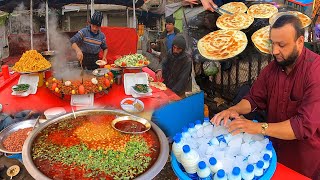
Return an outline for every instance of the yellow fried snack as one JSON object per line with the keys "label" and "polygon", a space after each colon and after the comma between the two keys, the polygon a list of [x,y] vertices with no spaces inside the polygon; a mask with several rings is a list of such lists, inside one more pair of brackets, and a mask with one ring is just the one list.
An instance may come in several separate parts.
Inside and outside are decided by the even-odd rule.
{"label": "yellow fried snack", "polygon": [[24,53],[18,62],[16,62],[12,69],[15,71],[20,72],[36,72],[47,69],[51,67],[51,63],[45,59],[42,55],[35,50],[29,50]]}

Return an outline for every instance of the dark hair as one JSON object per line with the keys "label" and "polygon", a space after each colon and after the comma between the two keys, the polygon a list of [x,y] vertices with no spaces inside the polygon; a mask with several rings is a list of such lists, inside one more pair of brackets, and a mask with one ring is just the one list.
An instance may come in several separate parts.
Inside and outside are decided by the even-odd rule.
{"label": "dark hair", "polygon": [[166,22],[166,25],[168,23],[172,23],[174,25],[175,24],[175,20],[172,14],[171,16],[169,16],[165,18]]}
{"label": "dark hair", "polygon": [[295,30],[296,32],[296,37],[294,38],[298,39],[300,36],[304,36],[305,31],[300,20],[297,16],[291,15],[282,15],[275,21],[271,27],[271,29],[275,28],[279,28],[285,26],[287,24],[291,24]]}

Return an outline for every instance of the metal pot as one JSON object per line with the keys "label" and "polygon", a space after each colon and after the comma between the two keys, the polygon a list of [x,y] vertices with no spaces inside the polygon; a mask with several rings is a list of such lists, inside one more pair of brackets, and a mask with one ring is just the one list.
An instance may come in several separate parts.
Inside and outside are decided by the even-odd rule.
{"label": "metal pot", "polygon": [[[33,142],[39,133],[48,126],[55,123],[63,121],[70,118],[74,117],[74,113],[69,113],[53,119],[42,124],[29,135],[24,144],[22,152],[22,156],[24,164],[27,170],[31,175],[34,178],[38,180],[44,180],[51,179],[46,176],[37,168],[33,162],[31,155],[32,148]],[[160,145],[160,150],[159,155],[155,163],[145,172],[141,175],[134,179],[140,180],[149,179],[154,178],[163,168],[165,165],[169,155],[169,145],[166,137],[162,130],[158,126],[151,122],[151,128],[155,133],[158,137]],[[132,115],[120,110],[95,109],[94,109],[88,110],[83,110],[75,112],[75,116],[79,116],[97,114],[115,114],[119,116],[123,116]]]}

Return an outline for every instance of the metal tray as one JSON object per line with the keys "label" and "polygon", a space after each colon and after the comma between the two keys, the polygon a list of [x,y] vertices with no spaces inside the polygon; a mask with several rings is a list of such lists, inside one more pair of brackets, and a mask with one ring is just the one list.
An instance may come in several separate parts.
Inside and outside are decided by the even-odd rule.
{"label": "metal tray", "polygon": [[18,122],[11,125],[7,127],[0,132],[0,151],[5,153],[12,154],[18,154],[23,152],[21,151],[15,152],[7,151],[3,145],[3,141],[12,133],[19,130],[19,129],[30,128],[28,127],[33,127],[36,122],[36,119],[31,119],[33,120],[27,120]]}

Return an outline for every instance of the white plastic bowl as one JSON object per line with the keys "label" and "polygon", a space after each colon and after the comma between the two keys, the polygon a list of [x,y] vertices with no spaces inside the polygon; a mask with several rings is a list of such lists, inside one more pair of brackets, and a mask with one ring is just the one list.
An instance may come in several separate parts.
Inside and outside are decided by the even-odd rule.
{"label": "white plastic bowl", "polygon": [[58,116],[62,115],[66,113],[66,110],[64,108],[60,107],[55,107],[53,108],[47,109],[44,113],[44,114],[47,120],[48,119],[52,119]]}

